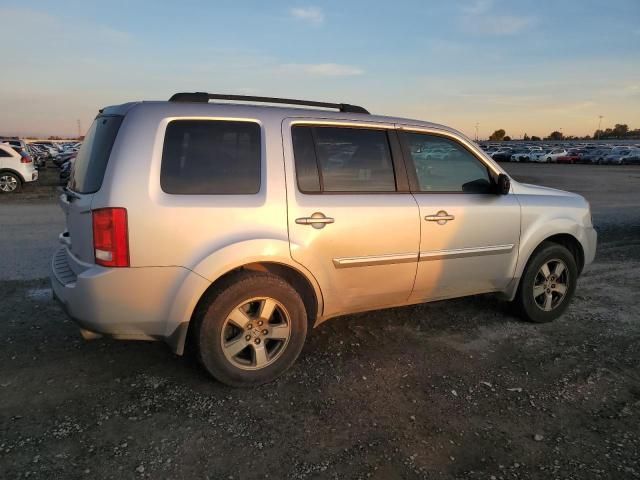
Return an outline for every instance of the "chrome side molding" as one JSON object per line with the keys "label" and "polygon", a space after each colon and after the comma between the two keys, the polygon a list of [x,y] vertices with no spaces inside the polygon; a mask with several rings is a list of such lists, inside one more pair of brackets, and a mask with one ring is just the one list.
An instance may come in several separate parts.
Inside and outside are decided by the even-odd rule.
{"label": "chrome side molding", "polygon": [[371,256],[351,257],[334,258],[333,261],[335,268],[344,268],[392,264],[401,263],[416,262],[418,259],[418,253],[404,253],[402,254],[392,254]]}
{"label": "chrome side molding", "polygon": [[459,249],[429,251],[425,252],[420,252],[419,257],[419,261],[427,261],[445,259],[470,257],[475,256],[496,255],[508,253],[512,251],[514,247],[513,243],[506,245],[500,245],[480,247],[463,248]]}

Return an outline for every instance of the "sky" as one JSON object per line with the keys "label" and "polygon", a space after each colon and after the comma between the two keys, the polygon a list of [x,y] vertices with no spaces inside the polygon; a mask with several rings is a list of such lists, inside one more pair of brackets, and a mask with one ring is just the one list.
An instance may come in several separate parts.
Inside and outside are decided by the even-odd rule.
{"label": "sky", "polygon": [[602,128],[621,123],[640,129],[640,0],[496,0],[298,1],[187,0],[164,2],[145,0],[112,0],[0,1],[3,72],[0,76],[0,135],[78,135],[78,121],[83,134],[101,107],[137,100],[165,100],[177,91],[200,91],[285,97],[358,104],[377,114],[414,118],[450,125],[473,137],[484,138],[501,127],[514,139],[526,134],[542,136],[559,129],[566,135],[593,134],[602,115]]}

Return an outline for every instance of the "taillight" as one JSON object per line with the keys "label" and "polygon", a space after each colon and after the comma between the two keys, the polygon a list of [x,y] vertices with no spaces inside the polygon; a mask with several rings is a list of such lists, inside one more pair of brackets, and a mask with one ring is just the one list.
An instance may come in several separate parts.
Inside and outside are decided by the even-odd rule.
{"label": "taillight", "polygon": [[21,163],[27,164],[25,163],[31,163],[32,161],[31,157],[27,155],[21,157]]}
{"label": "taillight", "polygon": [[129,267],[129,261],[128,234],[127,212],[125,208],[104,208],[92,210],[93,228],[93,240],[95,260],[96,264],[108,267]]}

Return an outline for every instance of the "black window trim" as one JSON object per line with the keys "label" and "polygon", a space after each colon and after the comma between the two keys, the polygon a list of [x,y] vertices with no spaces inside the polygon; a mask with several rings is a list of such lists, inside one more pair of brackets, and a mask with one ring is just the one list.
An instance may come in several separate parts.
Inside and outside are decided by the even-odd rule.
{"label": "black window trim", "polygon": [[[165,123],[162,138],[162,149],[160,152],[160,168],[158,172],[158,184],[163,194],[168,196],[175,197],[185,196],[192,197],[213,197],[228,196],[232,197],[239,196],[249,196],[254,197],[261,194],[265,183],[263,178],[266,173],[265,158],[265,137],[263,123],[254,119],[232,118],[213,118],[191,117],[180,117],[173,118]],[[171,193],[164,190],[161,179],[162,171],[162,160],[166,138],[166,133],[168,128],[171,123],[180,121],[205,121],[253,123],[258,126],[260,138],[259,137],[260,147],[260,161],[259,182],[257,191],[253,193]]]}
{"label": "black window trim", "polygon": [[483,193],[473,192],[465,192],[457,190],[451,191],[424,191],[420,190],[415,164],[405,134],[417,134],[428,135],[443,138],[451,141],[460,146],[482,165],[486,168],[492,187],[496,187],[499,173],[457,137],[447,132],[427,129],[400,127],[397,131],[406,165],[407,174],[409,181],[410,192],[413,194],[426,194],[430,195],[437,194],[453,194],[476,195],[496,195],[492,192]]}
{"label": "black window trim", "polygon": [[[310,127],[314,146],[315,157],[320,187],[320,191],[306,191],[301,188],[298,179],[295,158],[295,153],[293,149],[293,140],[291,143],[291,149],[293,160],[293,166],[296,186],[299,193],[306,195],[355,195],[406,194],[410,193],[410,184],[400,142],[396,128],[383,126],[362,125],[347,123],[342,123],[303,121],[295,121],[288,124],[289,132],[292,140],[292,131],[294,127]],[[324,183],[320,166],[318,160],[317,146],[315,128],[339,128],[372,130],[383,131],[386,133],[389,150],[392,162],[395,184],[395,191],[324,191]]]}

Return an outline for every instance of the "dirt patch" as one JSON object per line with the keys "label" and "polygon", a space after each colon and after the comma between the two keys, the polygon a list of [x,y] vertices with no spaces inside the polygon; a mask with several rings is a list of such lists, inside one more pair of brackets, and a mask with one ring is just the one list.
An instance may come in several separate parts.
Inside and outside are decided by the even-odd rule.
{"label": "dirt patch", "polygon": [[435,479],[613,479],[640,478],[640,309],[640,223],[637,216],[617,222],[603,222],[599,228],[600,242],[596,263],[581,277],[574,301],[562,319],[546,325],[525,324],[510,314],[507,306],[489,295],[361,314],[333,320],[313,331],[297,364],[275,383],[249,390],[234,390],[212,381],[190,357],[174,357],[162,343],[82,341],[74,326],[52,300],[45,280],[0,282],[3,298],[0,321],[0,478],[105,478],[318,479],[322,478]]}
{"label": "dirt patch", "polygon": [[233,390],[210,380],[192,360],[173,356],[163,344],[99,341],[84,343],[73,325],[49,298],[46,281],[1,283],[4,298],[0,329],[5,346],[0,352],[1,432],[0,451],[5,478],[53,478],[107,477],[142,478],[381,478],[638,478],[640,474],[640,309],[632,294],[640,285],[640,232],[621,228],[600,246],[598,262],[581,279],[576,300],[560,321],[544,325],[526,324],[509,315],[505,306],[488,295],[364,314],[333,320],[313,332],[300,360],[291,371],[275,383],[253,390]]}

